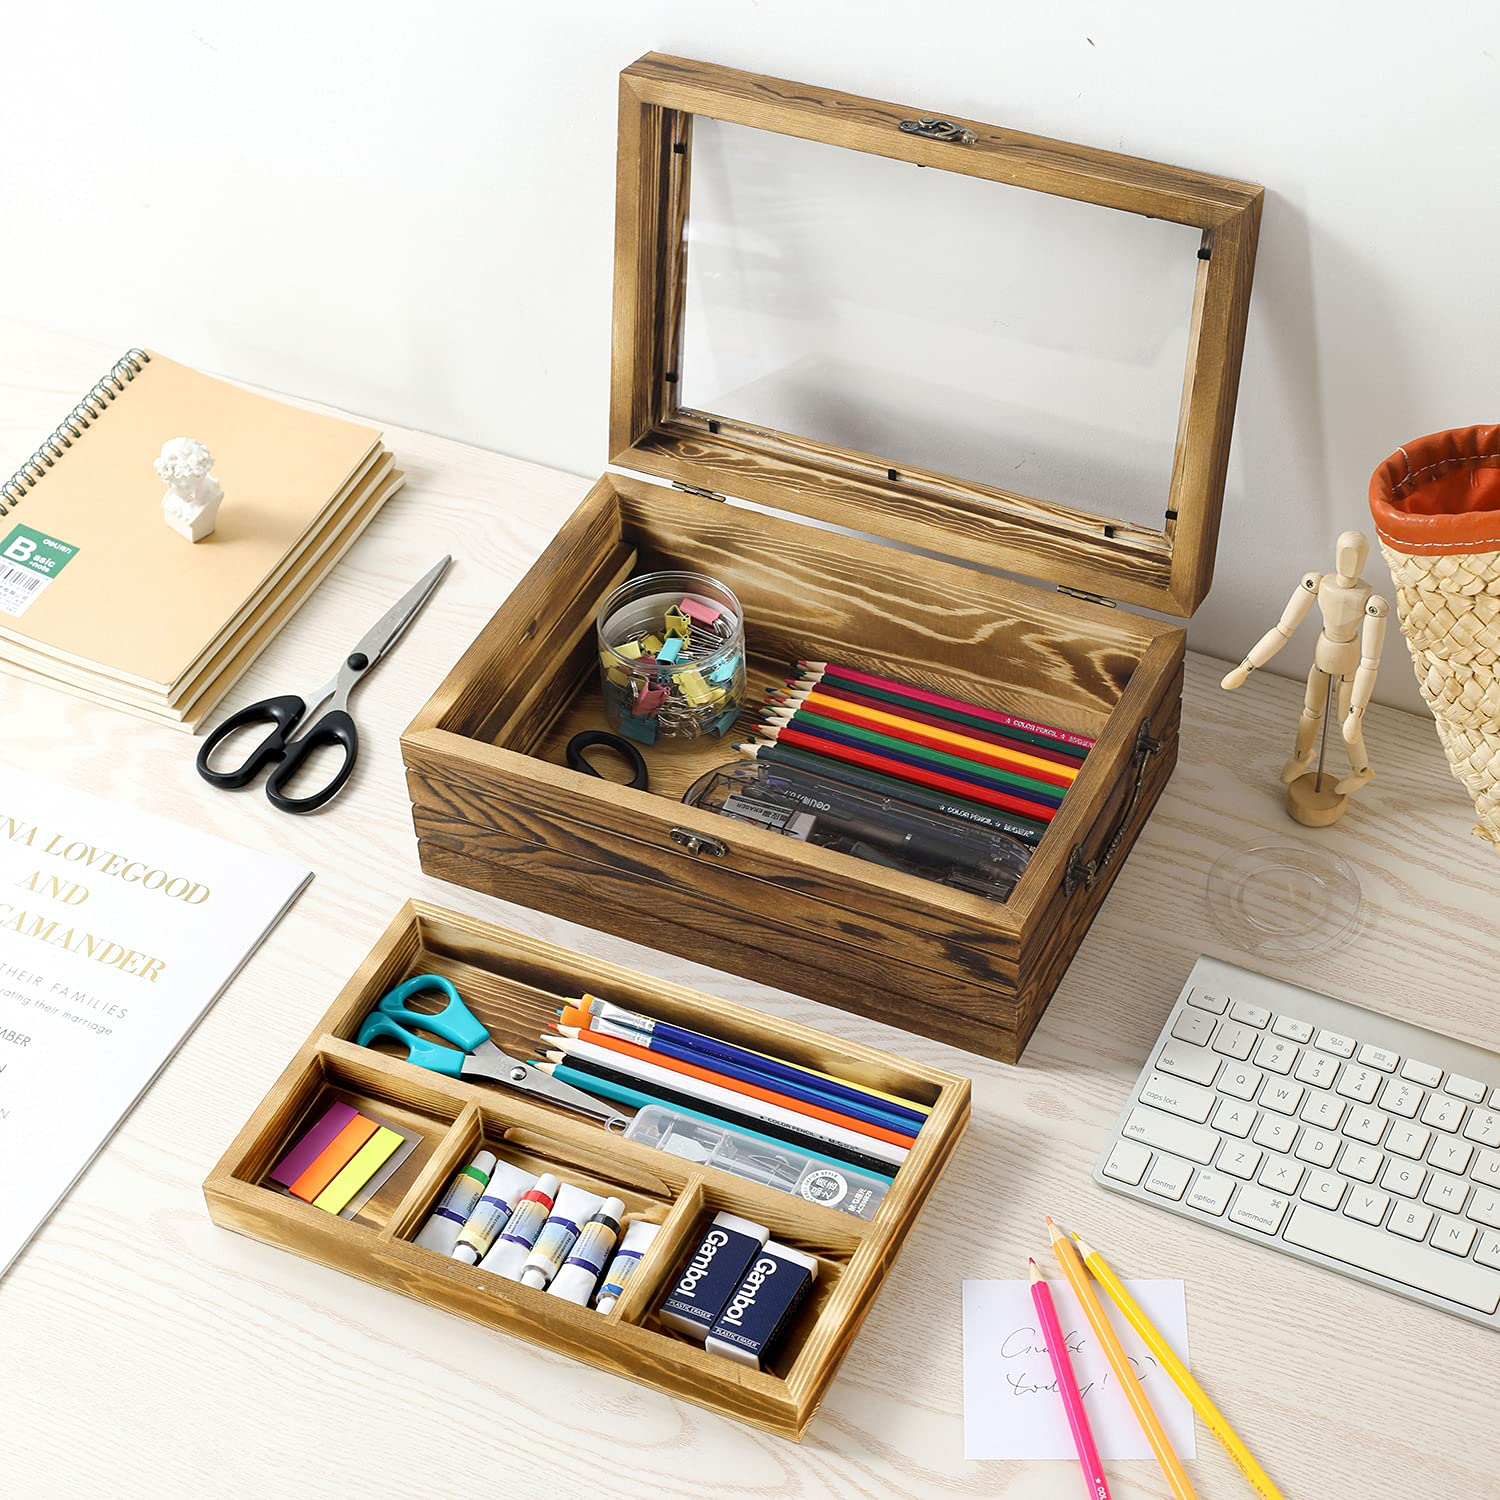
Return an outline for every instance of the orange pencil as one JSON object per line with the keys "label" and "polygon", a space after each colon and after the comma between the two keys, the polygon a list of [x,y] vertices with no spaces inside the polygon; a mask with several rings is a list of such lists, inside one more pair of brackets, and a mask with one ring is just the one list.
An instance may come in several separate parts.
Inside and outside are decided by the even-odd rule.
{"label": "orange pencil", "polygon": [[1096,1293],[1075,1247],[1049,1215],[1045,1219],[1054,1252],[1064,1274],[1080,1303],[1111,1368],[1168,1481],[1177,1500],[1196,1500],[1195,1491],[1159,1420],[1142,1390],[1134,1369]]}

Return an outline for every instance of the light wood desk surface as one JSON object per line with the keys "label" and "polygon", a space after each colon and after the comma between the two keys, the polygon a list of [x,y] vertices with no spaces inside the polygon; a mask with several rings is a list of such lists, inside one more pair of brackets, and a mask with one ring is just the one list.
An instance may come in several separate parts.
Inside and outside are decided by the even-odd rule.
{"label": "light wood desk surface", "polygon": [[[1016,1277],[1044,1250],[1043,1213],[1094,1231],[1122,1274],[1186,1278],[1193,1366],[1290,1500],[1387,1500],[1500,1494],[1500,1338],[1452,1318],[1102,1192],[1088,1169],[1192,962],[1201,953],[1248,961],[1216,933],[1205,906],[1206,874],[1223,851],[1267,839],[1325,843],[1357,868],[1366,901],[1364,930],[1343,950],[1298,965],[1254,959],[1248,965],[1490,1046],[1500,1033],[1500,858],[1468,834],[1472,818],[1426,719],[1372,709],[1367,737],[1379,776],[1338,828],[1316,835],[1285,819],[1276,780],[1302,687],[1260,672],[1234,696],[1217,690],[1223,663],[1189,657],[1180,767],[1017,1069],[424,877],[419,871],[396,737],[585,492],[587,481],[430,436],[386,428],[409,482],[225,705],[320,682],[353,639],[444,550],[456,564],[415,627],[355,700],[364,743],[356,777],[330,814],[307,820],[278,815],[259,792],[214,793],[194,774],[190,738],[0,676],[2,760],[310,864],[316,880],[188,1041],[0,1285],[0,1492],[17,1500],[89,1494],[336,1497],[591,1492],[620,1497],[1006,1496],[1008,1500],[1070,1500],[1081,1491],[1076,1466],[977,1464],[962,1459],[960,1285],[963,1278]],[[213,1227],[200,1192],[202,1179],[404,898],[416,895],[973,1077],[973,1123],[802,1445],[792,1445]],[[0,473],[9,473],[121,351],[0,323]],[[1203,1500],[1250,1493],[1201,1423],[1191,1474]],[[1168,1495],[1152,1463],[1110,1465],[1117,1500]],[[1410,670],[1394,631],[1385,671]]]}

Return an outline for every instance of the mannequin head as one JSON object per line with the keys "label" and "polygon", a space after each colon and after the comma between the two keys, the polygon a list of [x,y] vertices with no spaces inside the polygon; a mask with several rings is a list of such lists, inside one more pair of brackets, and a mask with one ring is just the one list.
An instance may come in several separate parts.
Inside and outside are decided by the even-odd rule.
{"label": "mannequin head", "polygon": [[1341,533],[1336,544],[1336,561],[1337,571],[1341,578],[1351,582],[1359,579],[1368,554],[1369,545],[1365,536],[1356,529]]}

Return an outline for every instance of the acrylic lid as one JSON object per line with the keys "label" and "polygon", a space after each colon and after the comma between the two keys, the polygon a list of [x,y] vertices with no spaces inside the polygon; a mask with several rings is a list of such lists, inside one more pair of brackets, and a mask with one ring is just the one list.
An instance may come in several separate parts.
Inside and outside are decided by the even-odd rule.
{"label": "acrylic lid", "polygon": [[654,53],[622,73],[610,451],[614,464],[959,559],[1170,612],[1190,615],[1211,584],[1262,196],[1253,184]]}

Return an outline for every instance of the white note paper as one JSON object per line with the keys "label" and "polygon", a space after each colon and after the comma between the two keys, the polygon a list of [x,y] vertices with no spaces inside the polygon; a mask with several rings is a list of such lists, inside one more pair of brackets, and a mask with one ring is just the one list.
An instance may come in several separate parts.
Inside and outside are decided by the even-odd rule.
{"label": "white note paper", "polygon": [[[1027,1280],[966,1280],[963,1284],[964,1437],[966,1459],[1076,1459],[1076,1453]],[[1064,1280],[1048,1280],[1091,1427],[1102,1459],[1152,1458],[1151,1450],[1075,1296]],[[1106,1311],[1179,1458],[1196,1457],[1193,1409],[1142,1342],[1101,1294]],[[1184,1283],[1180,1280],[1126,1280],[1126,1287],[1179,1356],[1189,1365]]]}

